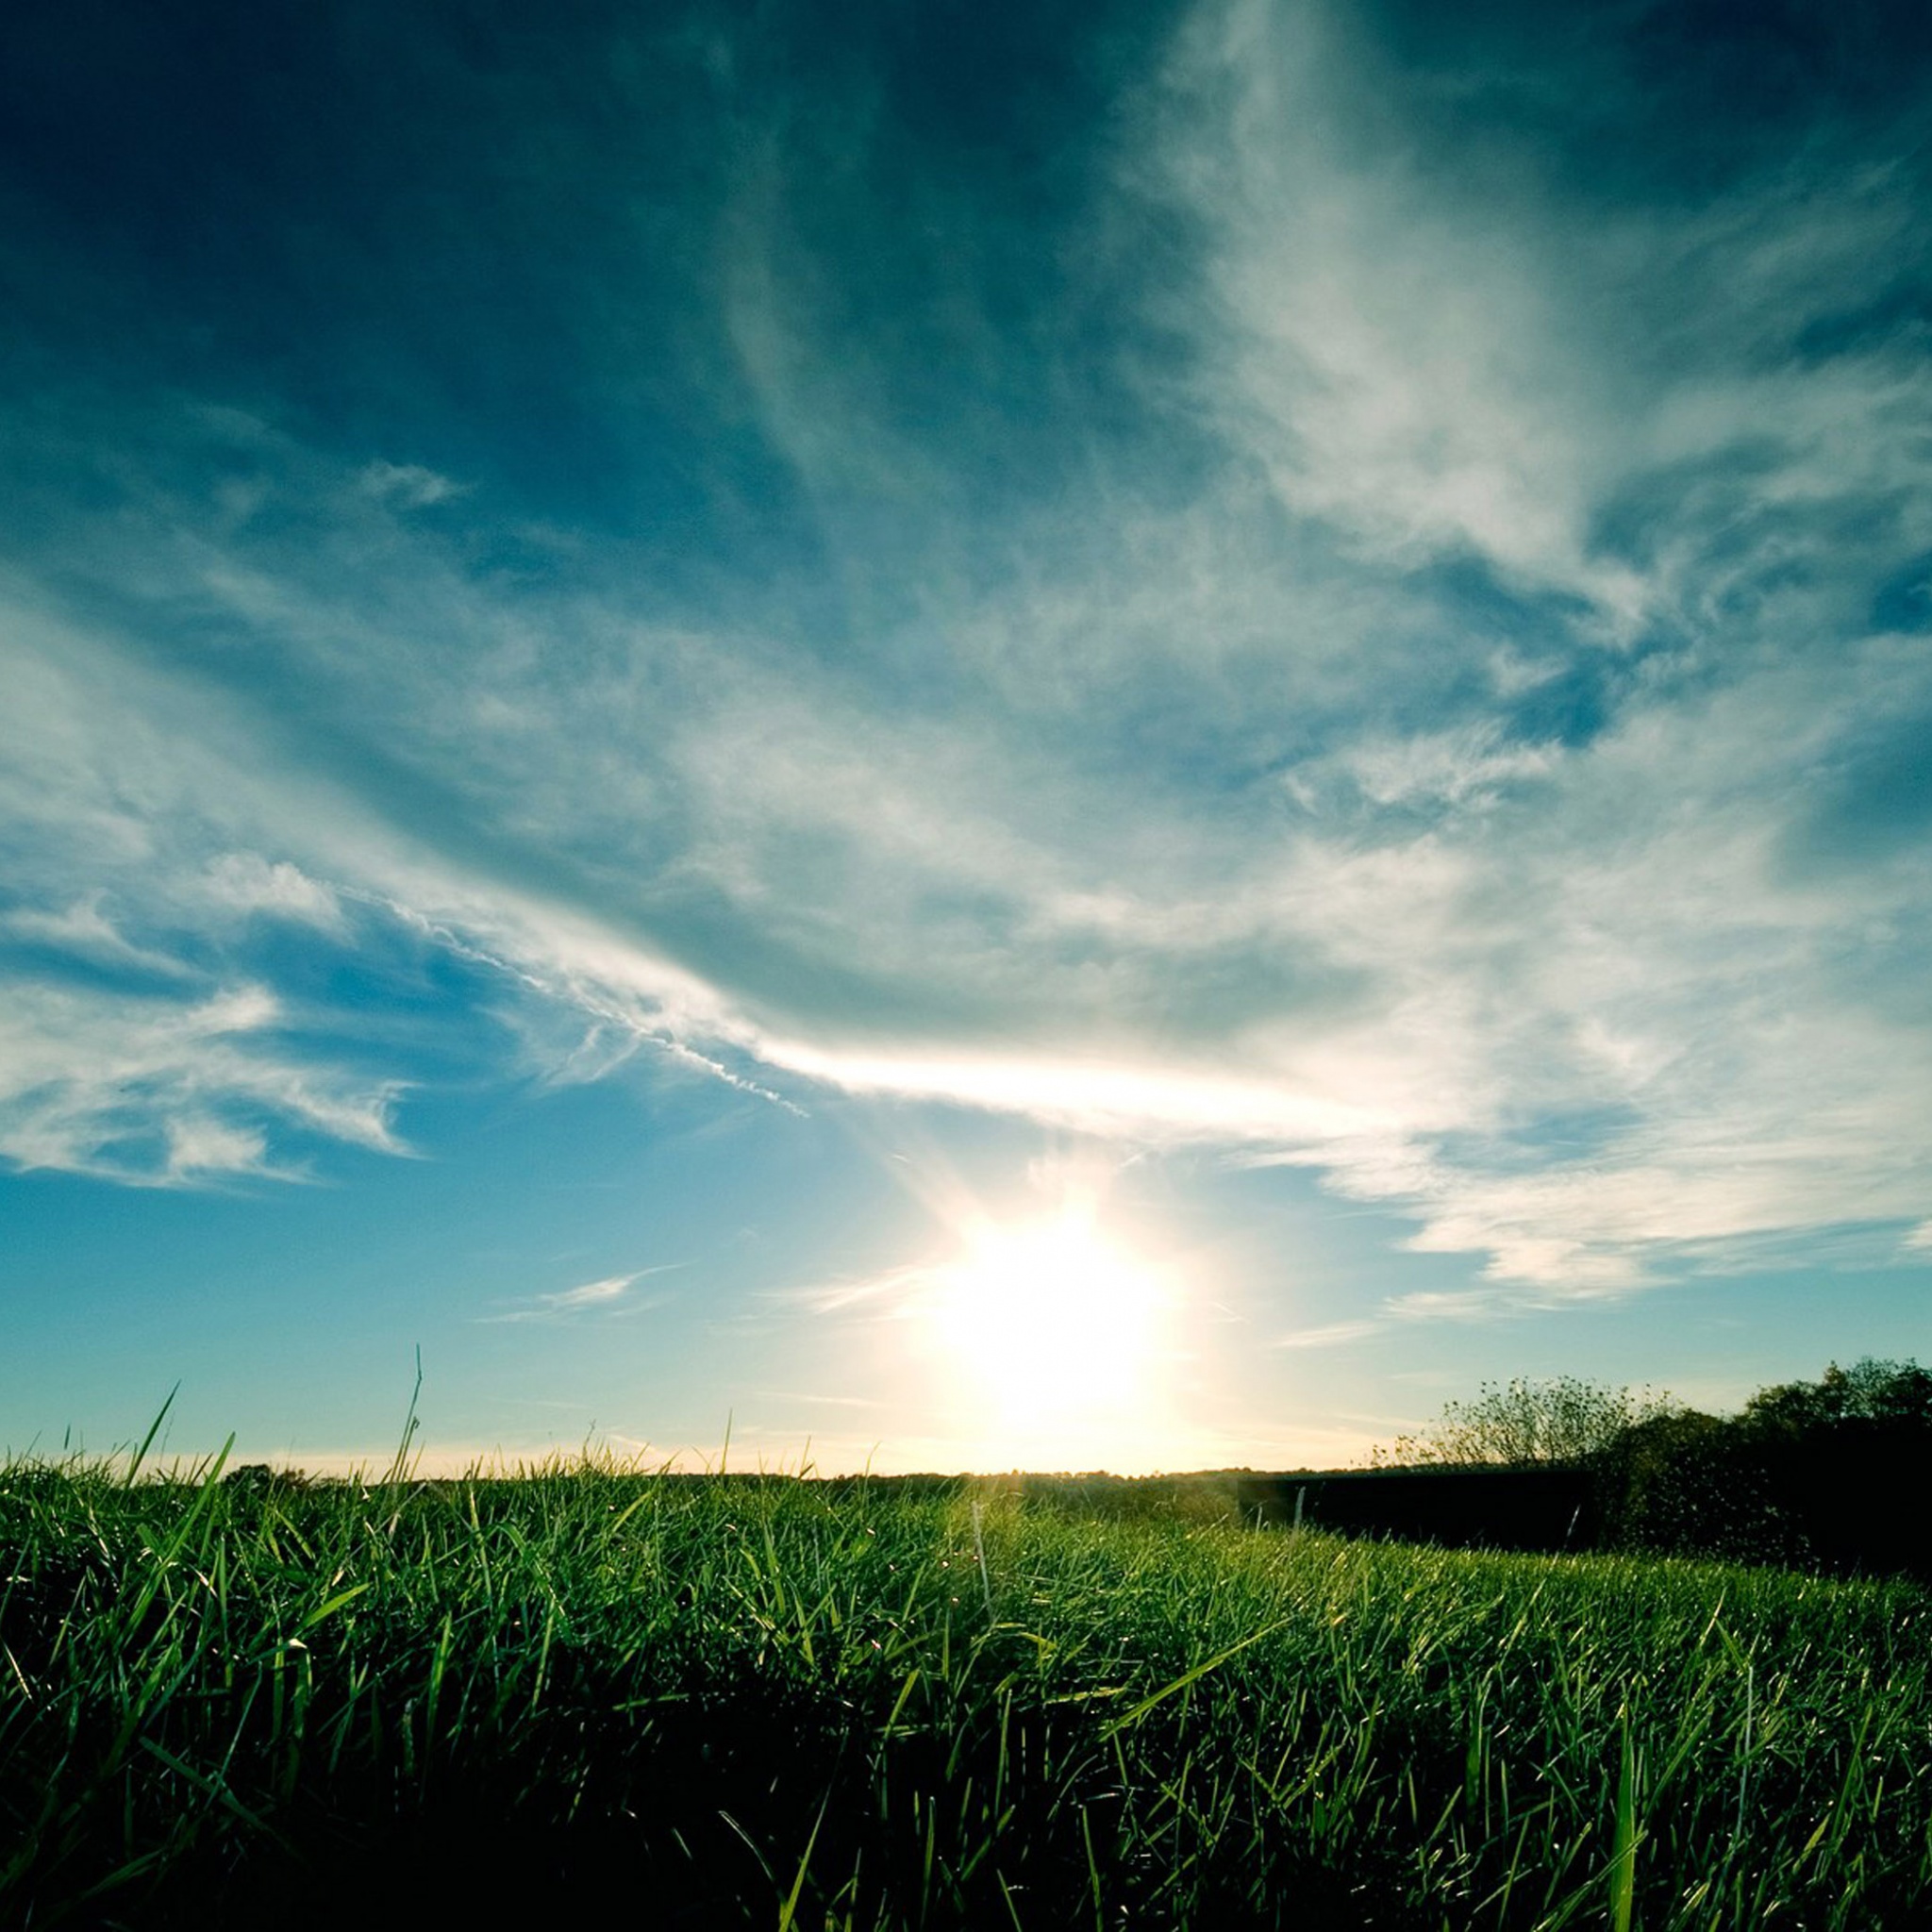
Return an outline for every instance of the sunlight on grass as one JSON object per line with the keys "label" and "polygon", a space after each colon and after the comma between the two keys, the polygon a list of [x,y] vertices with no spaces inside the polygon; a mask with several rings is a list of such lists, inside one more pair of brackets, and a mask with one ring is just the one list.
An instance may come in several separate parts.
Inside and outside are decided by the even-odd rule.
{"label": "sunlight on grass", "polygon": [[1482,1556],[1244,1530],[1217,1485],[662,1476],[595,1457],[449,1482],[311,1483],[209,1468],[133,1482],[98,1465],[16,1463],[0,1472],[0,1918],[34,1906],[33,1924],[323,1924],[353,1894],[359,1923],[501,1913],[524,1895],[582,1906],[615,1886],[648,1898],[663,1923],[835,1926],[1436,1926],[1548,1932],[1613,1921],[1676,1932],[1773,1923],[1845,1929],[1920,1923],[1932,1899],[1932,1790],[1921,1774],[1931,1710],[1921,1589],[1656,1560]]}

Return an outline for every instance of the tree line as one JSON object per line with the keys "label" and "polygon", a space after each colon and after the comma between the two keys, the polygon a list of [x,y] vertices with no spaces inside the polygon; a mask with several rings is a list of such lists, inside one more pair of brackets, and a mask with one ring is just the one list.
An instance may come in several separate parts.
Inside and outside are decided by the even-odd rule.
{"label": "tree line", "polygon": [[1604,1546],[1846,1572],[1908,1571],[1932,1580],[1932,1518],[1921,1502],[1932,1478],[1932,1374],[1915,1362],[1865,1358],[1845,1369],[1833,1362],[1816,1382],[1796,1381],[1761,1389],[1734,1415],[1707,1414],[1663,1394],[1610,1388],[1572,1377],[1484,1384],[1475,1399],[1448,1403],[1437,1422],[1371,1458],[1380,1468],[1574,1468],[1590,1473],[1596,1502],[1597,1540]]}

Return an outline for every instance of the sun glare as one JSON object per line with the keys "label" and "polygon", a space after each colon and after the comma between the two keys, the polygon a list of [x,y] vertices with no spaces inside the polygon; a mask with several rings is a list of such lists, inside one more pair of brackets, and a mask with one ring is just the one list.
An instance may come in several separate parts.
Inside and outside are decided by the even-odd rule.
{"label": "sun glare", "polygon": [[1158,1328],[1168,1296],[1157,1272],[1098,1231],[1090,1214],[1069,1207],[1052,1217],[1026,1224],[983,1225],[968,1237],[960,1258],[937,1275],[934,1309],[938,1337],[954,1371],[1008,1431],[1029,1440],[1070,1424],[1083,1424],[1131,1408],[1145,1399],[1158,1354]]}

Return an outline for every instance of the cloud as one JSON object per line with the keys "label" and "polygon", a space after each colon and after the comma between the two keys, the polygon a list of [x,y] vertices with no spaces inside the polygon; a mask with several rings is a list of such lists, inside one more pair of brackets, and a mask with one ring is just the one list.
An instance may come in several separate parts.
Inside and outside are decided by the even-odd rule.
{"label": "cloud", "polygon": [[561,1310],[608,1303],[622,1296],[638,1276],[626,1275],[598,1280],[542,1298],[546,1305]]}
{"label": "cloud", "polygon": [[397,1090],[391,1080],[357,1081],[330,1069],[307,1066],[277,1047],[278,1007],[263,987],[234,987],[197,1003],[120,994],[100,989],[26,983],[16,985],[0,1015],[0,1153],[24,1169],[60,1169],[146,1186],[179,1185],[220,1175],[299,1177],[301,1169],[269,1159],[261,1122],[387,1154],[407,1151],[390,1124]]}
{"label": "cloud", "polygon": [[321,1058],[308,1035],[335,1018],[274,987],[270,965],[234,926],[238,911],[273,911],[335,941],[348,933],[331,895],[295,866],[238,850],[237,830],[258,832],[284,817],[309,841],[344,806],[329,788],[277,770],[230,699],[145,663],[118,638],[56,616],[31,586],[18,579],[0,587],[0,682],[10,700],[0,731],[0,797],[7,805],[9,887],[22,901],[0,920],[0,931],[36,949],[13,960],[0,1035],[0,1150],[23,1167],[65,1169],[145,1185],[192,1185],[223,1175],[300,1177],[308,1170],[305,1142],[319,1139],[393,1155],[408,1151],[391,1123],[404,1077],[353,1065],[340,1040]]}
{"label": "cloud", "polygon": [[211,859],[205,871],[206,891],[210,900],[242,913],[259,912],[308,924],[337,937],[346,936],[346,922],[335,893],[287,860],[269,861],[257,853],[229,852]]}
{"label": "cloud", "polygon": [[[1204,397],[1293,513],[1324,522],[1358,553],[1402,568],[1457,557],[1479,558],[1504,581],[1573,598],[1572,641],[1627,648],[1649,624],[1716,614],[1714,601],[1750,582],[1770,545],[1821,546],[1839,521],[1794,522],[1794,507],[1869,503],[1889,536],[1895,492],[1924,460],[1907,426],[1932,378],[1913,343],[1850,331],[1837,355],[1807,351],[1831,321],[1880,301],[1924,242],[1914,173],[1885,144],[1860,155],[1849,130],[1821,127],[1815,148],[1696,198],[1635,190],[1581,207],[1571,158],[1508,113],[1444,120],[1427,69],[1405,70],[1341,8],[1232,0],[1198,8],[1171,64],[1158,168],[1211,231],[1210,278],[1225,325],[1204,357]],[[1573,91],[1577,128],[1600,107],[1617,54],[1607,48],[1593,72],[1540,76]],[[1608,147],[1585,164],[1611,175],[1627,161]]]}
{"label": "cloud", "polygon": [[[1804,874],[1786,858],[1807,808],[1787,774],[1844,758],[1877,719],[1931,700],[1910,652],[1872,638],[1832,666],[1771,643],[1747,675],[1638,686],[1589,745],[1514,741],[1497,717],[1401,736],[1374,713],[1210,812],[1181,791],[1124,787],[1110,767],[1055,767],[985,711],[879,729],[861,702],[807,663],[760,667],[726,649],[704,699],[665,715],[658,745],[632,740],[639,683],[660,682],[684,647],[580,611],[608,646],[592,679],[549,659],[541,690],[505,662],[461,695],[516,716],[515,734],[447,737],[440,720],[455,699],[433,655],[360,660],[387,758],[429,798],[508,793],[516,835],[497,845],[444,837],[436,815],[392,825],[358,799],[358,760],[291,776],[150,672],[134,703],[42,710],[76,745],[61,837],[124,893],[149,880],[155,919],[265,910],[342,941],[341,899],[318,872],[496,980],[529,1045],[559,1077],[595,1077],[641,1047],[763,1093],[821,1088],[970,1104],[1125,1139],[1217,1144],[1323,1167],[1342,1192],[1410,1208],[1423,1247],[1488,1254],[1497,1278],[1589,1290],[1641,1282],[1678,1243],[1826,1224],[1856,1180],[1862,1213],[1915,1215],[1910,1151],[1926,1143],[1911,1025],[1842,1009],[1883,949],[1843,948],[1849,923],[1906,956],[1924,901],[1909,852],[1857,873]],[[1622,1123],[1579,1164],[1539,1145],[1540,1123],[1587,1108]],[[298,584],[267,584],[250,608],[303,608],[331,655],[353,625]],[[1796,1143],[1777,1127],[1791,1054],[1833,1124]],[[85,1140],[123,1116],[92,1104],[35,1141],[42,1160],[92,1160]],[[430,630],[469,620],[475,593],[446,574],[449,602]],[[79,803],[110,770],[132,818]],[[589,764],[612,779],[577,798],[557,775]],[[435,552],[406,566],[421,591],[445,570]],[[70,675],[113,649],[97,641],[63,658]],[[232,842],[273,827],[283,859]],[[667,821],[680,841],[652,856]]]}
{"label": "cloud", "polygon": [[865,1310],[869,1319],[890,1322],[905,1319],[908,1311],[927,1291],[944,1263],[931,1259],[884,1270],[868,1277],[838,1279],[773,1291],[777,1300],[806,1307],[815,1315],[846,1317],[850,1310]]}
{"label": "cloud", "polygon": [[1376,1332],[1384,1324],[1374,1320],[1348,1320],[1289,1332],[1275,1338],[1273,1346],[1289,1349],[1318,1349],[1343,1345]]}
{"label": "cloud", "polygon": [[[78,387],[56,471],[89,489],[35,488],[37,546],[0,586],[0,792],[15,941],[180,980],[177,997],[78,978],[30,987],[5,1024],[8,1154],[142,1179],[277,1170],[284,1132],[399,1147],[358,1023],[308,997],[303,959],[354,959],[400,1036],[409,971],[449,966],[503,1023],[498,1069],[588,1080],[635,1061],[794,1108],[838,1093],[968,1106],[1128,1141],[1313,1167],[1338,1193],[1407,1212],[1418,1249],[1475,1255],[1489,1278],[1474,1301],[1627,1292],[1741,1243],[1803,1245],[1847,1222],[1923,1226],[1932,1147],[1926,822],[1913,761],[1932,691],[1907,596],[1932,550],[1924,344],[1882,304],[1926,258],[1915,166],[1872,130],[1835,122],[1753,166],[1653,179],[1610,137],[1651,123],[1591,25],[1601,96],[1552,54],[1501,69],[1435,65],[1339,8],[1214,0],[1032,203],[992,198],[905,133],[888,77],[867,78],[864,149],[824,184],[840,222],[796,221],[793,163],[842,123],[734,94],[742,127],[658,376],[697,430],[653,425],[597,515],[507,516],[510,465],[471,486],[215,410],[130,400],[95,421]],[[572,310],[584,371],[634,366],[641,288]],[[247,987],[260,1017],[216,1027],[209,989]],[[584,411],[641,437],[626,388]],[[393,447],[462,447],[428,420]],[[1052,264],[1051,303],[1008,290]],[[508,1320],[598,1305],[545,1297]]]}
{"label": "cloud", "polygon": [[[1492,721],[1450,732],[1424,733],[1406,739],[1363,741],[1349,748],[1341,758],[1341,768],[1373,808],[1460,807],[1493,801],[1507,790],[1548,775],[1557,763],[1558,749],[1547,744],[1507,744],[1499,724]],[[1311,786],[1311,774],[1296,773],[1290,781],[1302,802],[1319,810],[1320,802]]]}
{"label": "cloud", "polygon": [[629,1295],[634,1284],[648,1276],[670,1272],[686,1264],[665,1263],[582,1284],[567,1290],[539,1294],[526,1303],[501,1312],[474,1318],[483,1324],[521,1323],[555,1319],[591,1310],[615,1311],[621,1303],[625,1313],[639,1313],[662,1305],[660,1300],[637,1300]]}
{"label": "cloud", "polygon": [[166,1172],[171,1178],[184,1180],[206,1174],[266,1173],[266,1138],[258,1130],[231,1125],[205,1117],[170,1119],[166,1126]]}
{"label": "cloud", "polygon": [[1568,591],[1602,614],[1614,637],[1641,619],[1646,591],[1627,567],[1591,553],[1590,498],[1620,442],[1588,331],[1574,330],[1549,218],[1529,192],[1500,193],[1492,172],[1464,184],[1379,115],[1379,96],[1398,82],[1338,9],[1310,6],[1278,8],[1243,1],[1199,8],[1172,67],[1166,160],[1186,197],[1221,231],[1211,271],[1230,325],[1213,372],[1226,432],[1247,447],[1292,512],[1327,522],[1357,553],[1403,567],[1457,552],[1480,556],[1515,583]]}
{"label": "cloud", "polygon": [[192,970],[169,955],[131,943],[102,912],[100,892],[59,910],[19,908],[0,917],[0,928],[20,938],[115,967],[171,978],[186,974]]}
{"label": "cloud", "polygon": [[423,466],[376,460],[364,467],[354,479],[360,490],[374,499],[407,510],[431,507],[461,494],[464,487]]}

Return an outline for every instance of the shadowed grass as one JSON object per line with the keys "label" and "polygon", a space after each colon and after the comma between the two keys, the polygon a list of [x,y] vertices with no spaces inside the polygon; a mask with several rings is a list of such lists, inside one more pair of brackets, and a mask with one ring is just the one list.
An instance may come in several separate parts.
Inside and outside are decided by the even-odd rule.
{"label": "shadowed grass", "polygon": [[646,1924],[825,1926],[1563,1927],[1912,1926],[1932,1909],[1932,1795],[1921,1774],[1932,1731],[1921,1591],[1634,1558],[1492,1557],[1248,1531],[1212,1520],[1107,1520],[993,1487],[652,1475],[590,1456],[497,1479],[363,1485],[218,1478],[219,1465],[136,1481],[94,1466],[16,1463],[0,1474],[0,1911],[37,1926],[388,1923],[588,1906],[617,1889]]}

